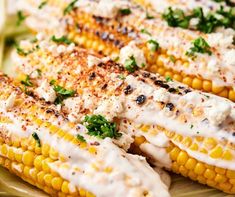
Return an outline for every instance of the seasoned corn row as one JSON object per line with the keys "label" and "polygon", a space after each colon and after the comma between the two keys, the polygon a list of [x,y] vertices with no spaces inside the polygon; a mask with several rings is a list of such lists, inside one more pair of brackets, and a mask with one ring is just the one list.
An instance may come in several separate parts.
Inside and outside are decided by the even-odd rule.
{"label": "seasoned corn row", "polygon": [[14,82],[1,73],[0,78],[0,87],[1,91],[0,98],[0,164],[10,171],[29,183],[43,190],[52,196],[84,196],[88,197],[99,196],[122,196],[126,195],[131,197],[137,194],[140,196],[159,196],[157,191],[161,191],[160,196],[170,196],[166,185],[160,181],[160,177],[147,163],[143,157],[129,154],[116,146],[110,138],[101,139],[88,135],[85,126],[69,122],[53,108],[55,106],[40,102],[33,98],[26,95],[20,88],[13,85]]}
{"label": "seasoned corn row", "polygon": [[[98,4],[94,2],[87,3],[89,0],[71,3],[58,0],[50,0],[44,10],[38,10],[38,14],[30,15],[30,10],[21,5],[21,9],[26,11],[29,16],[26,22],[29,27],[35,31],[39,32],[43,30],[52,35],[67,35],[69,39],[88,49],[92,49],[105,55],[114,55],[120,59],[121,63],[125,62],[127,57],[133,55],[137,63],[140,62],[139,66],[145,68],[150,71],[186,84],[195,89],[213,93],[220,96],[228,98],[235,102],[234,78],[235,74],[232,58],[234,55],[233,34],[227,29],[225,33],[211,34],[205,34],[200,32],[169,27],[163,19],[160,14],[152,12],[149,14],[154,18],[146,19],[147,12],[144,9],[130,3],[126,5],[116,3],[109,1],[105,1]],[[208,43],[212,46],[206,54],[196,53],[192,58],[186,55],[194,46],[194,43],[199,39],[203,42]],[[50,11],[56,8],[59,14],[59,11],[67,13],[61,13],[61,18],[57,16],[50,17]],[[31,3],[32,7],[39,6],[30,0],[24,0]],[[44,25],[38,26],[36,21],[44,21]],[[121,16],[116,15],[118,7],[122,12]],[[226,45],[218,42],[225,40],[227,38]],[[109,7],[105,7],[105,3],[109,3]],[[52,26],[49,22],[54,21]]]}
{"label": "seasoned corn row", "polygon": [[[155,75],[145,71],[136,71],[132,73],[127,72],[121,64],[119,64],[108,58],[99,58],[95,55],[73,45],[57,44],[48,40],[43,40],[38,43],[32,44],[24,42],[25,46],[33,48],[36,44],[40,48],[25,56],[15,54],[15,58],[20,80],[24,80],[26,76],[32,83],[31,91],[39,97],[46,99],[47,90],[51,88],[56,91],[55,87],[60,86],[68,90],[74,90],[79,95],[63,100],[61,104],[61,109],[71,121],[78,122],[81,115],[94,114],[101,114],[111,121],[116,121],[119,126],[119,128],[135,138],[135,143],[145,156],[147,156],[153,165],[159,165],[197,181],[219,189],[225,192],[235,194],[235,168],[234,164],[235,156],[235,143],[234,134],[235,130],[234,113],[235,107],[233,103],[229,100],[212,95],[193,90],[179,83],[168,81],[158,75]],[[40,75],[34,75],[37,70],[40,70]],[[38,90],[46,89],[42,92]],[[50,101],[55,102],[55,98]],[[50,81],[54,82],[49,84]]]}

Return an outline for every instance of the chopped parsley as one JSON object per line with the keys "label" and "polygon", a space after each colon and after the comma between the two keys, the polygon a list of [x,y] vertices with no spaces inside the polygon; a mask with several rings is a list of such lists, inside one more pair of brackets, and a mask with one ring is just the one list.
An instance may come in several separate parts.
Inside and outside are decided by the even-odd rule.
{"label": "chopped parsley", "polygon": [[19,26],[23,23],[22,22],[26,19],[26,15],[25,17],[22,11],[18,11],[17,14],[17,20],[16,25]]}
{"label": "chopped parsley", "polygon": [[38,76],[41,76],[42,75],[42,71],[40,69],[36,69],[36,71],[38,74]]}
{"label": "chopped parsley", "polygon": [[72,43],[66,36],[63,36],[59,38],[56,38],[56,36],[54,34],[51,38],[51,40],[59,44],[63,43],[68,45]]}
{"label": "chopped parsley", "polygon": [[192,42],[193,46],[193,47],[190,48],[189,51],[186,52],[186,55],[191,57],[195,57],[195,53],[206,53],[210,55],[213,53],[210,51],[210,47],[208,43],[201,37],[198,38]]}
{"label": "chopped parsley", "polygon": [[75,4],[78,0],[72,0],[72,1],[64,10],[64,15],[65,15],[71,12],[74,8]]}
{"label": "chopped parsley", "polygon": [[138,67],[135,59],[133,55],[129,57],[130,58],[126,60],[124,64],[125,69],[131,73],[138,69]]}
{"label": "chopped parsley", "polygon": [[103,139],[107,137],[112,138],[116,138],[114,139],[121,137],[122,134],[118,132],[117,128],[115,123],[110,122],[104,117],[100,115],[93,115],[89,116],[85,116],[83,123],[86,127],[88,130],[88,134],[92,136],[95,136],[99,138]]}
{"label": "chopped parsley", "polygon": [[128,8],[124,8],[126,9],[120,9],[119,11],[121,15],[127,15],[131,14],[131,10]]}
{"label": "chopped parsley", "polygon": [[168,25],[174,27],[180,27],[185,29],[189,27],[189,25],[190,17],[186,16],[185,15],[183,11],[184,10],[178,9],[173,10],[170,6],[162,15],[162,18],[167,21]]}
{"label": "chopped parsley", "polygon": [[149,32],[145,29],[141,29],[141,31],[140,32],[144,34],[146,34],[150,36],[151,36],[151,33]]}
{"label": "chopped parsley", "polygon": [[62,87],[63,86],[55,85],[56,81],[55,80],[51,80],[50,82],[50,86],[51,85],[55,86],[53,88],[57,95],[57,97],[55,101],[55,104],[59,104],[62,103],[63,100],[69,98],[67,97],[71,97],[74,96],[75,92],[74,90],[68,90]]}
{"label": "chopped parsley", "polygon": [[35,140],[37,144],[38,147],[41,147],[41,144],[40,139],[37,133],[35,131],[32,135],[32,136]]}
{"label": "chopped parsley", "polygon": [[38,9],[42,9],[47,3],[47,1],[42,1],[38,7]]}
{"label": "chopped parsley", "polygon": [[165,78],[167,82],[173,81],[172,80],[170,76],[166,76]]}
{"label": "chopped parsley", "polygon": [[151,39],[152,40],[148,40],[147,42],[149,45],[150,46],[150,50],[153,52],[157,51],[160,47],[159,43],[155,40]]}
{"label": "chopped parsley", "polygon": [[33,49],[26,51],[25,51],[16,43],[15,42],[15,47],[16,49],[18,54],[22,56],[26,56],[31,53],[32,53],[36,50],[39,49],[39,45],[36,45]]}
{"label": "chopped parsley", "polygon": [[79,134],[76,135],[76,136],[79,141],[82,142],[86,142],[85,138],[81,135]]}
{"label": "chopped parsley", "polygon": [[[164,20],[166,20],[169,26],[175,27],[188,28],[192,28],[200,31],[206,33],[210,33],[214,31],[218,27],[232,28],[235,29],[235,8],[233,7],[230,8],[225,10],[223,6],[222,6],[217,10],[213,12],[210,12],[207,14],[204,13],[202,8],[200,7],[193,9],[191,14],[187,15],[185,15],[184,11],[180,9],[176,9],[174,10],[170,7],[164,12],[162,16]],[[198,19],[198,24],[197,22],[196,27],[190,27],[190,20],[193,19]]]}
{"label": "chopped parsley", "polygon": [[170,55],[169,58],[171,61],[171,62],[175,63],[176,61],[175,57],[172,55]]}
{"label": "chopped parsley", "polygon": [[125,80],[126,77],[122,74],[121,74],[117,76],[119,77],[118,78],[122,80]]}
{"label": "chopped parsley", "polygon": [[30,76],[28,75],[27,74],[25,80],[21,80],[21,84],[25,85],[23,86],[32,87],[33,85],[33,84],[30,80]]}
{"label": "chopped parsley", "polygon": [[191,129],[195,126],[191,124],[190,126],[190,130]]}

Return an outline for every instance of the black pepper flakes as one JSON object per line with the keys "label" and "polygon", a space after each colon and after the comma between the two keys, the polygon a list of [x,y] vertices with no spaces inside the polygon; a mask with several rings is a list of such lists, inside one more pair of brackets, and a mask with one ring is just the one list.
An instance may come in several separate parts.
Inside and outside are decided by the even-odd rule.
{"label": "black pepper flakes", "polygon": [[169,87],[168,92],[173,93],[175,93],[177,90],[174,88],[170,88]]}
{"label": "black pepper flakes", "polygon": [[139,106],[140,105],[144,104],[146,100],[146,96],[144,95],[139,95],[136,100],[136,102]]}
{"label": "black pepper flakes", "polygon": [[234,133],[233,131],[232,136],[235,137],[235,132]]}
{"label": "black pepper flakes", "polygon": [[150,73],[146,72],[145,72],[141,75],[145,78],[146,78],[150,77]]}
{"label": "black pepper flakes", "polygon": [[183,91],[186,93],[186,94],[192,91],[189,89],[187,89]]}
{"label": "black pepper flakes", "polygon": [[174,104],[170,103],[167,103],[166,106],[170,111],[173,111],[174,109]]}
{"label": "black pepper flakes", "polygon": [[129,85],[125,87],[127,88],[124,89],[124,93],[127,95],[132,93],[133,92],[133,88]]}
{"label": "black pepper flakes", "polygon": [[107,88],[108,84],[104,84],[101,88],[103,90]]}

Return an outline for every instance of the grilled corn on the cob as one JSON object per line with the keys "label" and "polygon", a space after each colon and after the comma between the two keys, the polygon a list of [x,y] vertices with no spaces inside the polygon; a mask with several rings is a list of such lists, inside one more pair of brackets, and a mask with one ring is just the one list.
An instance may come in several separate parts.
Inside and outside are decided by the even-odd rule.
{"label": "grilled corn on the cob", "polygon": [[[143,153],[147,155],[153,164],[160,165],[165,167],[192,179],[224,191],[228,193],[235,193],[235,167],[234,163],[235,157],[235,140],[234,136],[235,132],[235,105],[229,100],[198,91],[194,91],[186,86],[163,78],[157,75],[144,71],[136,71],[132,73],[127,72],[123,66],[107,58],[100,59],[93,54],[78,48],[73,45],[58,44],[47,40],[43,40],[38,43],[32,44],[24,42],[24,46],[35,48],[35,44],[40,47],[27,55],[20,55],[16,54],[15,59],[22,80],[27,76],[32,83],[32,91],[40,97],[46,99],[48,94],[47,90],[51,88],[57,93],[57,86],[76,91],[78,96],[65,99],[61,103],[61,109],[71,121],[79,121],[81,115],[94,114],[101,114],[111,121],[116,121],[120,127],[135,138],[135,144],[140,148]],[[33,74],[40,69],[40,75]],[[137,66],[131,63],[130,66]],[[50,101],[55,102],[55,98]]]}
{"label": "grilled corn on the cob", "polygon": [[115,145],[110,138],[103,139],[91,136],[87,133],[87,129],[82,125],[72,123],[67,120],[54,109],[52,105],[40,102],[28,96],[18,87],[13,85],[13,81],[4,75],[0,73],[0,87],[1,91],[0,98],[0,164],[15,174],[31,184],[40,188],[52,196],[85,196],[89,197],[98,196],[127,196],[131,197],[136,196],[170,196],[166,185],[161,182],[159,176],[147,163],[143,157],[129,154]]}
{"label": "grilled corn on the cob", "polygon": [[215,33],[208,34],[197,31],[171,27],[162,18],[161,13],[149,12],[127,1],[118,1],[102,0],[98,2],[86,0],[84,1],[60,1],[52,0],[42,9],[37,9],[38,5],[35,1],[25,0],[26,6],[21,0],[20,8],[29,15],[26,22],[30,28],[37,32],[43,30],[51,35],[56,34],[60,36],[65,34],[70,39],[86,48],[93,49],[106,55],[116,54],[122,63],[126,62],[126,58],[133,55],[136,60],[138,66],[171,78],[188,85],[195,89],[211,92],[220,96],[228,98],[235,102],[234,78],[235,74],[233,57],[235,53],[233,42],[234,30],[227,28],[218,29]]}

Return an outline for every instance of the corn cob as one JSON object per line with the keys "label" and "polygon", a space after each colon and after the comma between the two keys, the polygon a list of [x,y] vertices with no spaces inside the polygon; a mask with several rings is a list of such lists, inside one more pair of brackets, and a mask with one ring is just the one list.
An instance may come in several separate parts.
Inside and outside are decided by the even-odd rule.
{"label": "corn cob", "polygon": [[[195,89],[213,93],[220,96],[228,98],[235,102],[234,79],[234,63],[232,59],[234,52],[234,47],[232,43],[234,31],[226,30],[217,33],[207,34],[195,31],[169,27],[159,13],[151,12],[151,16],[155,19],[145,19],[147,12],[141,8],[132,4],[128,4],[128,9],[122,10],[129,10],[130,14],[119,16],[112,18],[111,17],[116,10],[114,5],[109,5],[113,9],[109,17],[108,13],[111,10],[104,8],[100,13],[92,13],[88,6],[82,5],[89,1],[79,1],[77,6],[73,10],[70,3],[71,10],[64,15],[62,13],[66,8],[66,3],[59,1],[48,1],[48,5],[47,10],[38,10],[38,14],[30,15],[30,9],[25,9],[29,16],[26,22],[30,28],[37,32],[44,30],[50,35],[57,34],[58,29],[60,35],[67,35],[69,39],[88,49],[92,49],[105,55],[118,55],[122,50],[124,54],[128,51],[128,55],[134,55],[135,59],[139,58],[135,53],[136,47],[126,47],[135,40],[136,45],[144,56],[142,59],[142,66],[154,73],[158,73],[163,76],[169,77],[175,80],[186,84]],[[195,42],[201,40],[209,42],[210,52],[203,54],[197,53],[195,58],[188,57],[186,53],[192,49]],[[61,10],[61,17],[59,21],[48,16],[43,17],[46,11],[49,16],[51,8]],[[36,21],[45,22],[44,27],[42,24],[39,29]],[[30,2],[34,8],[35,3]],[[120,63],[126,62],[124,58]],[[20,9],[24,9],[23,3]],[[53,21],[54,26],[49,23]]]}
{"label": "corn cob", "polygon": [[0,115],[0,164],[10,171],[29,183],[36,186],[52,196],[85,196],[89,197],[98,196],[138,196],[158,196],[158,191],[161,191],[160,196],[169,196],[167,186],[162,183],[159,176],[147,163],[143,157],[129,154],[116,146],[110,138],[101,139],[88,135],[86,128],[82,125],[76,124],[69,122],[55,110],[53,106],[38,101],[24,94],[20,88],[13,85],[14,82],[1,73],[0,78],[0,87],[3,91],[0,95],[1,110]]}
{"label": "corn cob", "polygon": [[[234,113],[235,107],[233,103],[226,99],[218,97],[213,95],[192,90],[186,86],[176,82],[168,81],[158,75],[152,74],[146,71],[139,71],[137,70],[132,73],[127,72],[123,66],[107,58],[100,59],[96,55],[76,47],[71,44],[68,46],[64,44],[57,44],[47,40],[44,40],[37,43],[40,48],[25,56],[15,54],[15,58],[20,79],[25,79],[25,75],[30,78],[33,84],[32,91],[40,97],[45,98],[44,94],[38,93],[38,89],[42,88],[41,82],[53,80],[56,84],[67,89],[73,89],[80,96],[66,99],[61,104],[61,109],[68,117],[72,121],[78,121],[79,114],[101,114],[110,120],[116,120],[121,130],[125,130],[135,137],[135,144],[149,159],[155,165],[160,165],[175,172],[204,184],[217,188],[225,192],[235,194],[235,170],[234,161],[235,157],[234,134],[235,123],[234,120]],[[40,70],[41,76],[35,76],[34,74],[35,70]]]}

